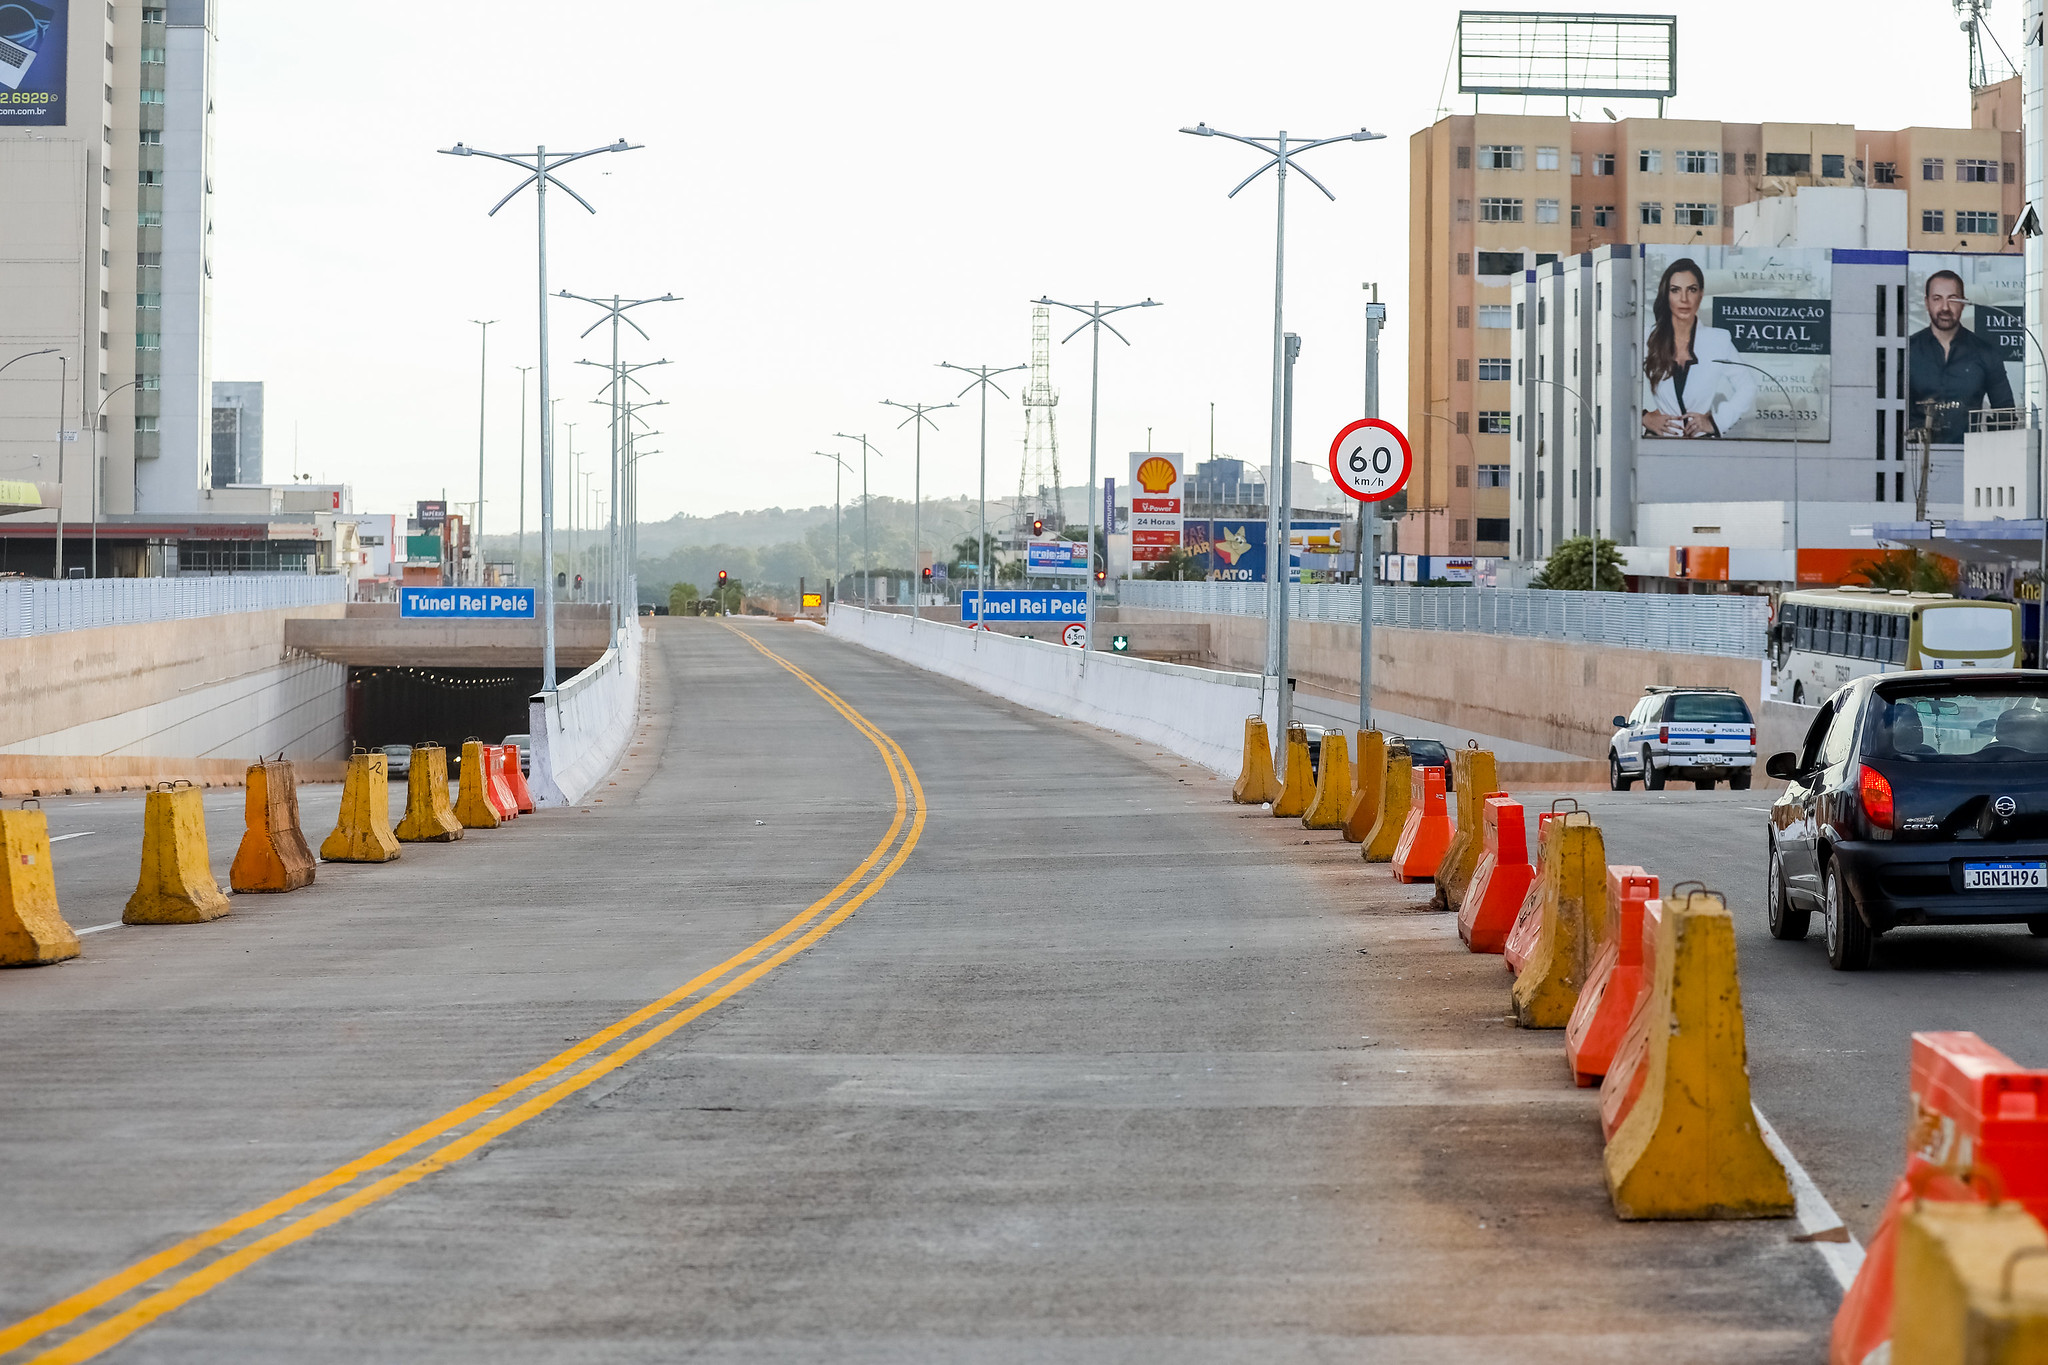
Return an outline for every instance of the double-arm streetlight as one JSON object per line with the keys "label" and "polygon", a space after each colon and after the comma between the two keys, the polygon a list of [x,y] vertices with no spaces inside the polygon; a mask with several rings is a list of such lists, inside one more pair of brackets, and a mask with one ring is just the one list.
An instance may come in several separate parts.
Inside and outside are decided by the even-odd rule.
{"label": "double-arm streetlight", "polygon": [[91,576],[97,579],[97,539],[102,497],[102,480],[100,470],[100,434],[101,416],[108,402],[119,393],[138,384],[140,380],[131,380],[109,391],[102,399],[92,418],[93,442],[93,497],[91,551]]}
{"label": "double-arm streetlight", "polygon": [[[539,400],[542,411],[549,411],[548,308],[545,197],[549,185],[561,189],[593,215],[596,209],[554,174],[564,166],[593,155],[639,149],[622,138],[611,144],[574,153],[548,153],[543,144],[533,153],[504,154],[473,148],[461,143],[441,153],[459,156],[480,156],[512,164],[527,173],[525,178],[495,204],[486,216],[493,216],[529,185],[535,187],[538,252],[538,325],[540,385]],[[556,690],[555,620],[552,557],[553,531],[553,449],[550,425],[543,425],[541,451],[541,555],[544,568],[542,590],[543,637],[541,686],[544,693]],[[561,801],[559,792],[539,792],[541,800],[551,803]]]}
{"label": "double-arm streetlight", "polygon": [[833,581],[833,591],[835,595],[842,575],[841,562],[841,473],[851,473],[850,468],[837,452],[813,451],[814,455],[831,460],[835,463],[835,569]]}
{"label": "double-arm streetlight", "polygon": [[862,449],[863,554],[864,565],[862,605],[864,609],[872,607],[872,575],[871,512],[867,460],[870,450],[879,457],[884,453],[872,446],[865,434],[855,435],[835,432],[835,438],[860,441]]}
{"label": "double-arm streetlight", "polygon": [[913,539],[912,589],[911,600],[913,628],[919,615],[920,572],[915,560],[922,552],[921,526],[921,435],[926,424],[936,430],[936,424],[927,413],[954,407],[954,403],[938,405],[907,404],[892,400],[881,400],[883,405],[898,407],[910,414],[897,426],[912,425],[915,437]]}
{"label": "double-arm streetlight", "polygon": [[472,532],[477,549],[474,566],[477,584],[481,586],[485,580],[486,558],[483,549],[482,509],[484,504],[488,328],[499,320],[472,320],[480,329],[479,418],[478,487]]}
{"label": "double-arm streetlight", "polygon": [[1105,306],[1098,300],[1088,304],[1069,303],[1042,297],[1032,302],[1042,306],[1057,306],[1081,313],[1086,320],[1061,340],[1063,345],[1085,328],[1092,331],[1091,392],[1088,493],[1087,561],[1083,655],[1081,667],[1085,672],[1087,652],[1094,650],[1096,605],[1094,565],[1094,541],[1097,510],[1101,501],[1097,484],[1097,450],[1099,403],[1099,366],[1101,333],[1105,328],[1127,345],[1132,344],[1107,319],[1117,313],[1130,309],[1161,306],[1149,297],[1137,303]]}
{"label": "double-arm streetlight", "polygon": [[980,541],[977,553],[978,585],[976,622],[982,623],[987,587],[987,561],[989,553],[986,488],[987,392],[992,386],[1008,400],[1009,395],[992,381],[995,375],[1028,369],[1028,365],[1021,364],[1008,367],[968,367],[940,361],[940,368],[952,368],[973,377],[956,398],[978,387],[980,391],[980,458],[979,503]]}

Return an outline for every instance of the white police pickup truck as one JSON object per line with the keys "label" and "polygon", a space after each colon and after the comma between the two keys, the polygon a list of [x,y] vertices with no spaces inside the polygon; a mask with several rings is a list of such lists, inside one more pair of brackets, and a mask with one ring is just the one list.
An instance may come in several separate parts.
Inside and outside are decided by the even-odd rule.
{"label": "white police pickup truck", "polygon": [[1705,789],[1725,780],[1733,791],[1749,789],[1756,757],[1757,726],[1743,698],[1732,689],[1652,686],[1628,716],[1614,716],[1616,731],[1610,743],[1610,787],[1617,791],[1628,790],[1639,777],[1647,790],[1662,790],[1669,779],[1688,780]]}

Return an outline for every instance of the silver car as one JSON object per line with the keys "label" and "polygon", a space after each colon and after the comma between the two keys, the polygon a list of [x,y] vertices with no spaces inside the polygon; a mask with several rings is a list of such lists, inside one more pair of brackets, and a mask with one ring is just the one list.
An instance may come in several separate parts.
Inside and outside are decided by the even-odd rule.
{"label": "silver car", "polygon": [[387,757],[387,777],[404,777],[409,775],[410,767],[411,747],[406,745],[386,745],[381,747],[381,752]]}

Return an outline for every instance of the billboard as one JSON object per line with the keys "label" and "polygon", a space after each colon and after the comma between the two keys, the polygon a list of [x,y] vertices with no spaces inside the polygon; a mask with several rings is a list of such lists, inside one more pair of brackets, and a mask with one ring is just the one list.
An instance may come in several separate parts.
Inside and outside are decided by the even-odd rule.
{"label": "billboard", "polygon": [[1183,457],[1180,453],[1136,452],[1130,453],[1132,559],[1134,564],[1167,560],[1183,544],[1184,516]]}
{"label": "billboard", "polygon": [[1088,569],[1086,546],[1081,542],[1062,539],[1034,539],[1027,542],[1026,576],[1062,576],[1085,577]]}
{"label": "billboard", "polygon": [[1931,421],[1936,444],[1961,444],[1973,409],[2013,409],[2016,395],[2025,391],[2024,256],[1914,252],[1907,257],[1907,305],[1909,425]]}
{"label": "billboard", "polygon": [[0,127],[55,127],[65,125],[68,14],[69,0],[0,0]]}
{"label": "billboard", "polygon": [[1644,329],[1640,391],[1642,440],[1724,438],[1762,441],[1826,441],[1830,435],[1832,366],[1832,252],[1826,249],[1778,249],[1708,245],[1650,245],[1643,247],[1641,315]]}
{"label": "billboard", "polygon": [[[1267,525],[1263,519],[1218,519],[1187,520],[1184,529],[1185,543],[1198,568],[1206,568],[1205,578],[1219,582],[1266,582]],[[1302,553],[1334,553],[1340,548],[1342,521],[1322,522],[1295,521],[1290,531],[1292,582],[1302,582]]]}

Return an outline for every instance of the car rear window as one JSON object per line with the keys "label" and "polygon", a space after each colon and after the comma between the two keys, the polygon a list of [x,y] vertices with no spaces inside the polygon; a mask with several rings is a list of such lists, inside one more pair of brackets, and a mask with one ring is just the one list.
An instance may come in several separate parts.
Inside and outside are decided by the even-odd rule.
{"label": "car rear window", "polygon": [[1990,761],[2048,759],[2048,690],[2029,688],[1970,691],[1890,692],[1873,696],[1873,713],[1865,741],[1865,755],[1931,761],[1966,759]]}
{"label": "car rear window", "polygon": [[1701,693],[1697,694],[1677,694],[1670,699],[1667,720],[1675,722],[1746,724],[1751,723],[1751,716],[1743,698],[1730,694]]}

